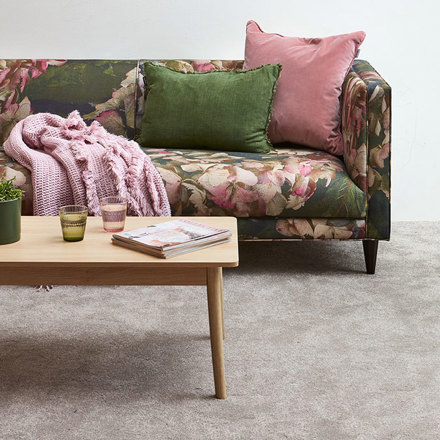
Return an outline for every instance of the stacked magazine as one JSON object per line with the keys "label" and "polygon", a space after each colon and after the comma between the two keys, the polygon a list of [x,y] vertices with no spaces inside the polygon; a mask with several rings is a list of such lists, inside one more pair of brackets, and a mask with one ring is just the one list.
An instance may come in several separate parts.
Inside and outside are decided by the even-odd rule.
{"label": "stacked magazine", "polygon": [[114,244],[162,258],[168,258],[205,248],[230,241],[231,235],[231,231],[226,229],[220,229],[193,221],[182,219],[177,219],[125,232],[117,233],[112,236],[112,243]]}

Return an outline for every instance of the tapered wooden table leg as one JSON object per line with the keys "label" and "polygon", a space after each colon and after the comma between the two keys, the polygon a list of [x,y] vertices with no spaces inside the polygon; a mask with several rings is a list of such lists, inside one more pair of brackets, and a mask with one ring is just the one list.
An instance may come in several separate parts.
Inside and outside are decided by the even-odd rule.
{"label": "tapered wooden table leg", "polygon": [[222,300],[221,296],[222,274],[222,267],[207,268],[207,291],[211,346],[216,398],[225,399],[226,395],[225,370],[224,365],[223,342],[222,319]]}
{"label": "tapered wooden table leg", "polygon": [[223,341],[225,338],[225,333],[224,314],[224,308],[223,289],[223,278],[221,275],[220,280],[220,286],[221,304],[221,308],[222,326],[222,335]]}

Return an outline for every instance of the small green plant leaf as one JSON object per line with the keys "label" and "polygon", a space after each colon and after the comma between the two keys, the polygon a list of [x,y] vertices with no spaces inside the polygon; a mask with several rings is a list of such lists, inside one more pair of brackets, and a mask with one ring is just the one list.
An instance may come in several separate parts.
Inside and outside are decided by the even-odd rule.
{"label": "small green plant leaf", "polygon": [[0,201],[8,201],[13,200],[18,198],[22,198],[24,191],[16,187],[13,182],[16,180],[15,176],[11,179],[6,179],[5,175],[2,175],[0,183]]}

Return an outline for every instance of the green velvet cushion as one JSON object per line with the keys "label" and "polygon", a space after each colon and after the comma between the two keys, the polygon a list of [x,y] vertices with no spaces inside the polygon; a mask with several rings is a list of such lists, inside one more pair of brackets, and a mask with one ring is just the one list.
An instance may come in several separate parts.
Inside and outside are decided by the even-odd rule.
{"label": "green velvet cushion", "polygon": [[268,152],[271,146],[267,136],[267,131],[276,84],[281,69],[281,65],[267,65],[248,71],[214,71],[203,73],[186,73],[177,71],[146,61],[144,68],[146,83],[148,90],[141,130],[138,141],[144,147],[200,148],[233,151],[257,152],[261,153]]}

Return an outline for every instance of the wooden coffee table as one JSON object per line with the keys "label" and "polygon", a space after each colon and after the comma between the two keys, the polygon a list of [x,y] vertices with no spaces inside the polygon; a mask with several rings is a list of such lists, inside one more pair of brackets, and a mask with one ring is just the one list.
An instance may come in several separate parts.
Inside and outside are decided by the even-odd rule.
{"label": "wooden coffee table", "polygon": [[[22,229],[21,240],[12,244],[0,246],[0,284],[7,285],[206,285],[207,289],[211,347],[216,398],[226,399],[225,375],[223,351],[224,328],[222,267],[238,267],[238,251],[236,219],[232,217],[199,217],[191,219],[216,227],[230,229],[233,233],[231,242],[164,260],[117,246],[110,243],[111,234],[103,231],[101,217],[88,217],[84,241],[77,242],[63,242],[59,217],[22,217]],[[128,217],[125,230],[133,229],[166,221],[171,218],[135,217]]]}

